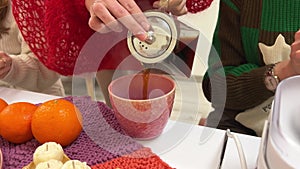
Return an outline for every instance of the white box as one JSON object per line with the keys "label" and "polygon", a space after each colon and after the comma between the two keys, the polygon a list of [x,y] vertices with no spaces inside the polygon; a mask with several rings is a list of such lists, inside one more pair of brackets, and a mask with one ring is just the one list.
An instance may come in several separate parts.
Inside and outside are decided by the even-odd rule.
{"label": "white box", "polygon": [[299,158],[300,156],[300,122],[299,124],[300,116],[300,103],[299,99],[300,95],[300,76],[295,76],[282,81],[277,88],[273,104],[270,118],[265,131],[262,138],[260,153],[258,161],[258,169],[286,169],[299,168],[300,164]]}

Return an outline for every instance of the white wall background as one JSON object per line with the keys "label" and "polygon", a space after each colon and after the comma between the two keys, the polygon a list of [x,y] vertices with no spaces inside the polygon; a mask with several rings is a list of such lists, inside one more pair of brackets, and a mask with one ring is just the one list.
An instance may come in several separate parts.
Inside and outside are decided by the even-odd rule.
{"label": "white wall background", "polygon": [[[193,66],[192,70],[192,74],[197,80],[197,91],[191,86],[196,85],[183,80],[183,81],[178,82],[184,85],[177,87],[176,92],[175,100],[171,117],[172,121],[173,120],[181,121],[194,124],[198,124],[200,119],[206,117],[212,109],[210,104],[203,95],[201,81],[202,83],[202,77],[207,69],[207,65],[208,55],[210,51],[211,44],[213,35],[215,28],[218,15],[219,7],[219,0],[214,0],[209,8],[201,12],[195,14],[189,13],[178,18],[180,21],[193,28],[200,31],[200,35],[196,51],[196,55]],[[193,98],[196,97],[195,92],[201,93],[198,98]],[[183,93],[184,95],[192,96],[188,98],[182,98]],[[188,110],[185,108],[188,107]]]}
{"label": "white wall background", "polygon": [[203,11],[199,12],[195,14],[189,13],[178,18],[181,21],[195,29],[200,31],[201,35],[199,39],[198,44],[196,51],[197,55],[198,55],[195,60],[194,63],[192,70],[192,74],[195,75],[203,75],[207,67],[207,59],[210,47],[207,41],[212,42],[213,33],[215,28],[218,15],[219,5],[219,0],[214,0],[211,5],[210,7]]}

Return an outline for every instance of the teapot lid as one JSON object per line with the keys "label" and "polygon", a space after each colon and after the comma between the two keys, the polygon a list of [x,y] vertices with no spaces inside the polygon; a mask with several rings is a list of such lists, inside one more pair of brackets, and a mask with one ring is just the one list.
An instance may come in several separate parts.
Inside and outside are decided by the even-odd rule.
{"label": "teapot lid", "polygon": [[148,37],[146,41],[141,41],[132,34],[132,32],[128,32],[127,39],[127,44],[130,51],[132,55],[142,63],[156,63],[161,61],[168,57],[172,52],[175,47],[177,39],[177,31],[175,23],[172,17],[168,14],[156,11],[144,12],[151,26],[151,29],[147,33]]}

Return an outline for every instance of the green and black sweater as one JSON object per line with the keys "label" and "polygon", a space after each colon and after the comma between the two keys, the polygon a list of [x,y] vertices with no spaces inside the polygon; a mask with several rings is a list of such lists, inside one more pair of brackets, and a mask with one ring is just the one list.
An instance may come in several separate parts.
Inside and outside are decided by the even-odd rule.
{"label": "green and black sweater", "polygon": [[[280,33],[285,37],[286,43],[291,44],[294,40],[294,34],[300,27],[300,0],[220,0],[220,7],[219,16],[213,40],[213,44],[219,55],[225,71],[226,76],[227,92],[225,108],[224,117],[220,124],[221,128],[229,128],[230,124],[221,124],[221,123],[232,122],[236,114],[258,105],[273,95],[273,93],[267,90],[264,84],[264,74],[268,65],[265,65],[262,55],[258,46],[259,41],[271,47]],[[211,90],[209,78],[204,78],[203,85],[203,90],[209,101],[211,98]],[[209,71],[215,66],[212,58],[209,59]],[[210,75],[214,76],[215,74]]]}

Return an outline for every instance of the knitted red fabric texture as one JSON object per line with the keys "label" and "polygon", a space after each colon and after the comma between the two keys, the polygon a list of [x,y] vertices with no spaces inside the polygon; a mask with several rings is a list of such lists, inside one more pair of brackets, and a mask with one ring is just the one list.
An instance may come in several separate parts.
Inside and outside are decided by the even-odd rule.
{"label": "knitted red fabric texture", "polygon": [[213,0],[187,0],[186,3],[187,8],[189,12],[194,13],[200,12],[208,8],[211,4]]}
{"label": "knitted red fabric texture", "polygon": [[153,154],[151,150],[148,148],[144,148],[130,154],[120,157],[101,164],[92,166],[92,169],[172,169],[169,165],[162,161],[157,155]]}
{"label": "knitted red fabric texture", "polygon": [[82,47],[88,38],[92,35],[93,31],[89,28],[87,22],[89,18],[89,14],[85,7],[84,0],[78,0],[74,1],[66,0],[57,0],[59,1],[51,0],[12,0],[12,7],[15,18],[24,38],[28,43],[31,49],[36,55],[42,63],[50,69],[55,71],[64,75],[72,75],[75,63],[78,55]]}

